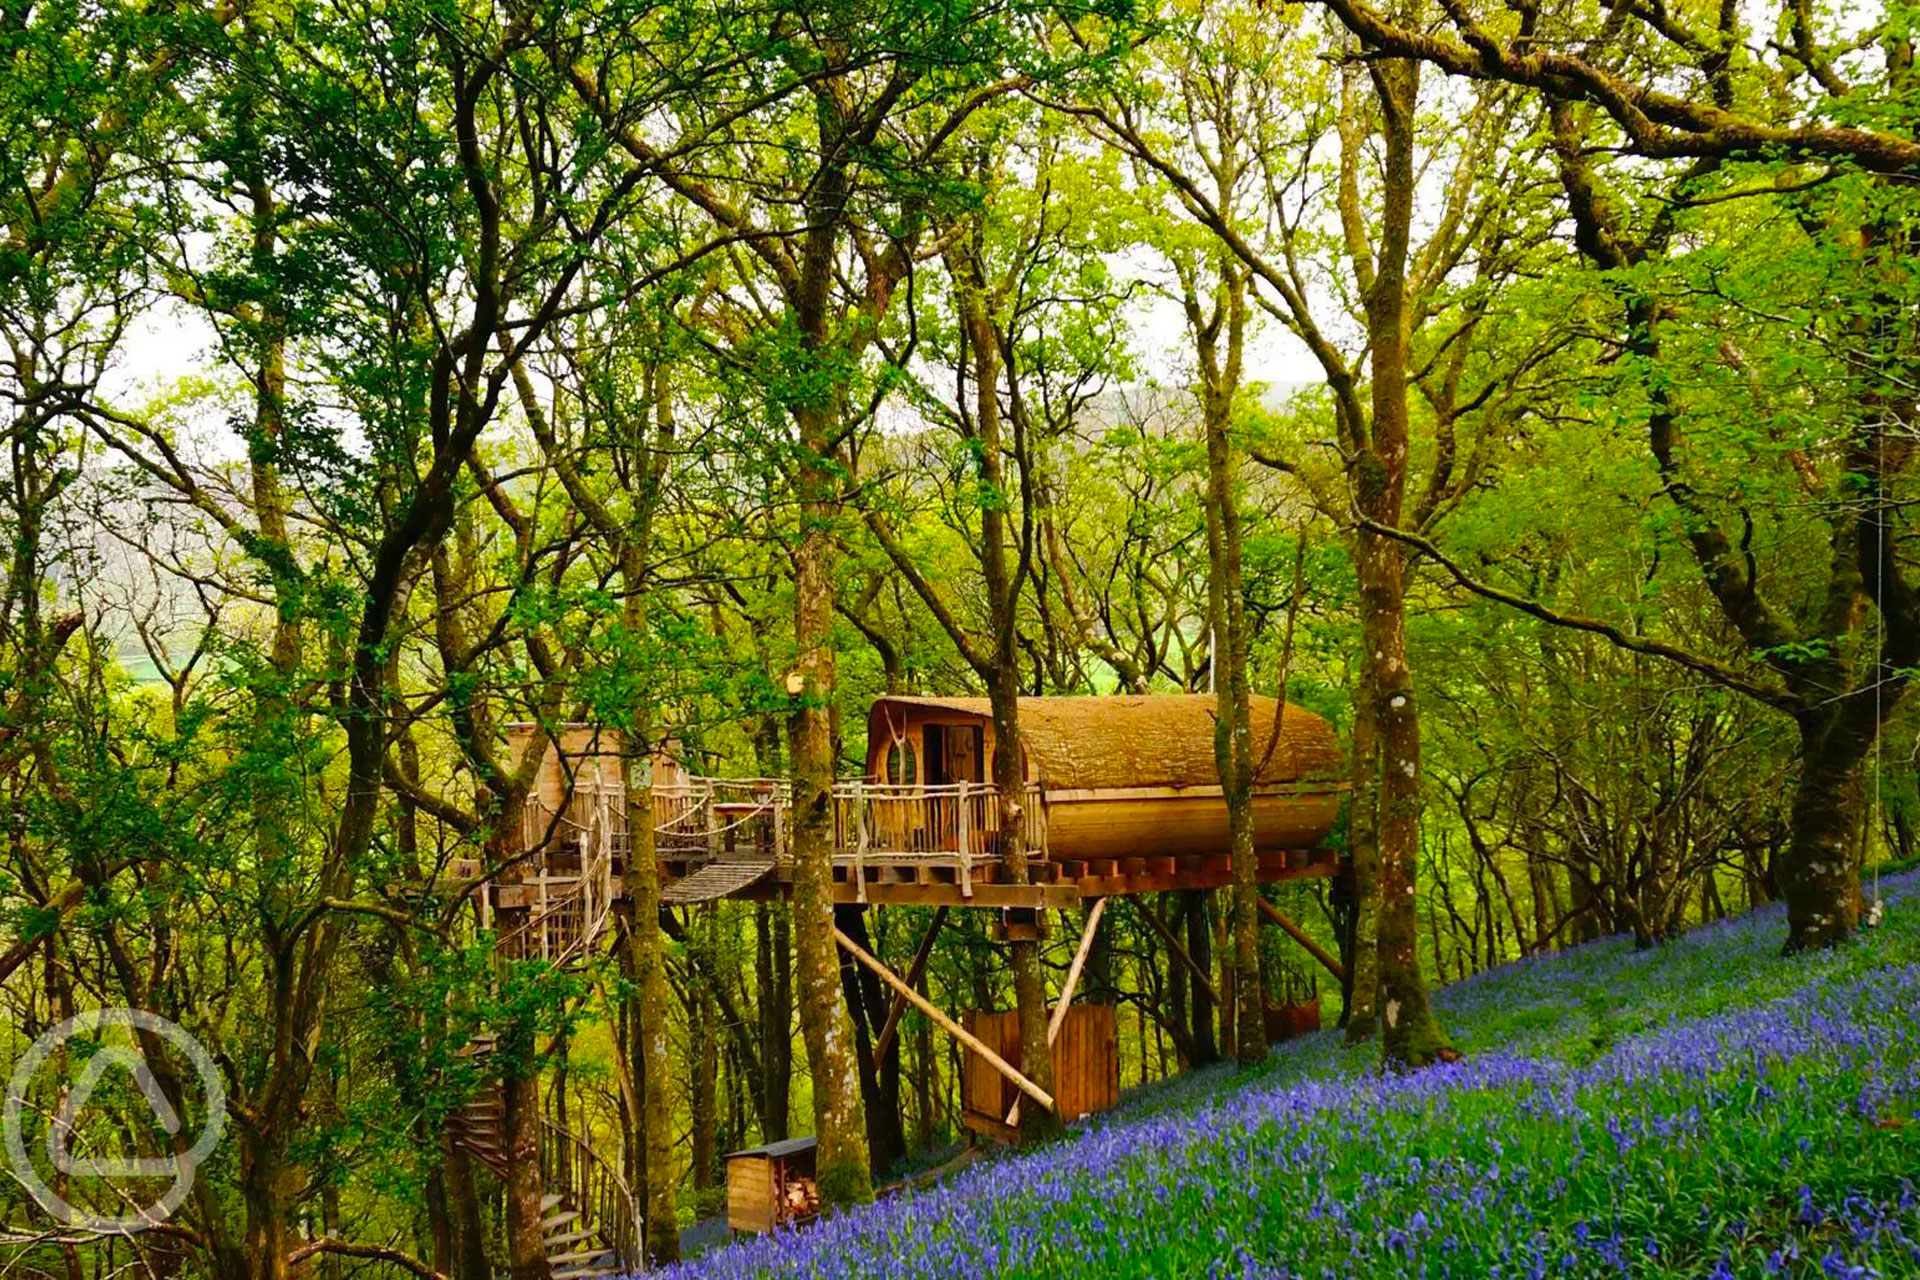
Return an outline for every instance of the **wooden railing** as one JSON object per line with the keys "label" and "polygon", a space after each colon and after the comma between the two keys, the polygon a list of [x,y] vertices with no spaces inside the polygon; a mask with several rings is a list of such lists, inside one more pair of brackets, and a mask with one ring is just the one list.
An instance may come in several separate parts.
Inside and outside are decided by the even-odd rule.
{"label": "wooden railing", "polygon": [[[974,860],[997,859],[1002,851],[1000,804],[997,790],[989,785],[970,783],[916,786],[855,782],[839,784],[834,791],[836,847],[851,851],[862,846],[868,855],[881,856],[946,853]],[[1022,822],[1026,847],[1033,856],[1045,857],[1046,844],[1045,806],[1040,788],[1030,784],[1022,803]]]}
{"label": "wooden railing", "polygon": [[[992,787],[969,783],[922,786],[871,784],[858,781],[839,785],[834,792],[835,856],[849,860],[859,902],[866,901],[867,868],[874,863],[951,867],[963,897],[972,897],[974,868],[982,862],[997,863],[1005,851],[998,791]],[[1021,809],[1026,848],[1034,858],[1046,857],[1045,805],[1039,788],[1030,786]]]}
{"label": "wooden railing", "polygon": [[[584,786],[572,796],[565,811],[556,815],[533,803],[523,810],[523,837],[527,848],[537,850],[513,884],[528,909],[525,921],[500,937],[496,951],[509,959],[539,959],[560,966],[585,954],[604,930],[618,892],[615,865],[626,852],[624,797],[618,788]],[[485,886],[489,925],[499,882]]]}
{"label": "wooden railing", "polygon": [[[526,908],[526,919],[500,938],[498,949],[504,956],[565,964],[585,954],[606,928],[628,853],[624,793],[620,788],[588,785],[573,795],[560,815],[529,804],[523,819],[525,847],[536,851],[506,882],[487,885],[484,900],[490,913],[499,892],[511,887],[514,902]],[[963,892],[970,896],[974,869],[998,862],[1004,853],[998,790],[987,784],[893,785],[854,780],[836,783],[832,795],[834,858],[856,866],[855,880],[864,886],[868,862],[928,864],[952,869]],[[710,861],[785,864],[792,790],[785,780],[693,778],[652,789],[656,855],[666,863],[701,864]],[[1021,805],[1025,848],[1032,859],[1048,857],[1047,814],[1043,789],[1029,783]]]}
{"label": "wooden railing", "polygon": [[[863,850],[875,856],[948,855],[977,861],[998,858],[1001,852],[999,795],[992,785],[973,783],[902,786],[853,780],[837,783],[833,790],[835,853],[847,857]],[[723,857],[729,860],[784,859],[790,786],[785,780],[693,778],[684,783],[654,790],[656,846],[661,857],[680,855]],[[1028,785],[1022,806],[1026,848],[1036,857],[1046,856],[1046,816],[1043,792],[1038,785]]]}
{"label": "wooden railing", "polygon": [[548,1192],[563,1194],[566,1203],[581,1214],[583,1228],[594,1232],[600,1245],[612,1251],[620,1267],[632,1273],[645,1269],[643,1219],[639,1202],[616,1168],[585,1139],[553,1121],[545,1118],[541,1154],[543,1185]]}
{"label": "wooden railing", "polygon": [[742,860],[778,859],[784,856],[784,821],[791,791],[786,781],[770,779],[726,779],[695,777],[683,783],[653,789],[656,849],[662,858],[684,853]]}

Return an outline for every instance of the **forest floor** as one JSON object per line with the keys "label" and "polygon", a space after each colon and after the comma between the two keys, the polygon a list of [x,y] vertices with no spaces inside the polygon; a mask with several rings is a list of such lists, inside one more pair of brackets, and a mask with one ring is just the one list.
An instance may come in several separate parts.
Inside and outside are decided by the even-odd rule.
{"label": "forest floor", "polygon": [[1510,964],[1436,991],[1436,1005],[1464,1060],[1409,1075],[1379,1075],[1372,1050],[1347,1050],[1333,1030],[1282,1045],[1259,1069],[1202,1071],[1139,1094],[1052,1147],[979,1163],[940,1184],[796,1231],[739,1242],[672,1271],[677,1280],[762,1276],[991,1277],[1582,1277],[1920,1277],[1920,872],[1884,879],[1885,923],[1836,952],[1782,958],[1783,918],[1777,907],[1705,926],[1650,952],[1616,938]]}

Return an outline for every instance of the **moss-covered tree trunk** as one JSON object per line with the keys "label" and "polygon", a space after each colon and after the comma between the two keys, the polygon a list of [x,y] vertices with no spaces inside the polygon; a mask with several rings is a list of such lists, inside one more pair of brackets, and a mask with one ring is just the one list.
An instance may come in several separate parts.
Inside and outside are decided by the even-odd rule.
{"label": "moss-covered tree trunk", "polygon": [[[980,452],[982,570],[988,597],[991,645],[986,672],[994,729],[991,775],[996,791],[1000,861],[1012,885],[1031,884],[1032,873],[1025,836],[1025,763],[1019,720],[1018,602],[1026,564],[1010,566],[1008,512],[1011,504],[999,407],[999,347],[978,273],[970,271],[963,279],[961,310],[969,330],[976,400],[974,413]],[[1048,1094],[1053,1092],[1052,1060],[1047,1034],[1049,1010],[1038,941],[1017,939],[1010,944],[1023,1073]],[[1021,1141],[1032,1142],[1059,1136],[1063,1127],[1053,1110],[1026,1104],[1020,1111]]]}
{"label": "moss-covered tree trunk", "polygon": [[[654,823],[651,699],[642,694],[631,709],[632,723],[624,754],[626,818],[628,850],[623,872],[623,886],[630,913],[626,931],[627,966],[633,983],[630,1016],[639,1054],[634,1067],[640,1096],[647,1254],[658,1263],[678,1259],[677,1170],[674,1149],[674,1066],[669,1030],[672,999],[659,921],[660,884]],[[644,533],[628,542],[622,566],[628,590],[623,619],[631,644],[637,645],[648,624],[643,586],[649,540]]]}
{"label": "moss-covered tree trunk", "polygon": [[1380,784],[1378,734],[1372,680],[1372,664],[1362,660],[1352,697],[1353,715],[1351,774],[1353,787],[1348,812],[1348,846],[1351,881],[1352,938],[1345,991],[1346,999],[1345,1019],[1347,1043],[1358,1044],[1371,1040],[1376,1033],[1379,987],[1378,932],[1380,908],[1380,865],[1378,835],[1379,791]]}
{"label": "moss-covered tree trunk", "polygon": [[471,1160],[465,1151],[447,1143],[443,1148],[450,1264],[441,1269],[454,1280],[490,1280],[492,1272],[486,1253],[484,1222]]}
{"label": "moss-covered tree trunk", "polygon": [[542,1133],[535,1034],[530,1025],[521,1022],[504,1029],[497,1052],[501,1064],[503,1097],[502,1146],[507,1165],[504,1214],[510,1280],[548,1280],[551,1273],[545,1245],[542,1204],[545,1193],[540,1156]]}
{"label": "moss-covered tree trunk", "polygon": [[[1405,554],[1400,542],[1362,527],[1358,535],[1362,640],[1378,736],[1380,901],[1378,951],[1383,1050],[1389,1063],[1417,1066],[1432,1060],[1447,1047],[1429,1003],[1418,953],[1417,877],[1420,799],[1420,727],[1406,645]],[[1364,297],[1371,376],[1371,440],[1354,467],[1355,499],[1362,514],[1382,526],[1399,527],[1405,493],[1410,437],[1408,397],[1409,321],[1405,281],[1415,192],[1414,119],[1418,82],[1417,63],[1381,60],[1369,66],[1380,109],[1384,150],[1379,234],[1373,280]]]}
{"label": "moss-covered tree trunk", "polygon": [[[796,683],[789,723],[789,753],[792,789],[792,907],[800,1019],[812,1077],[818,1187],[824,1208],[869,1202],[872,1185],[849,1013],[840,998],[839,961],[833,934],[832,867],[834,828],[832,797],[834,770],[830,705],[834,687],[834,660],[829,638],[834,614],[832,526],[838,509],[835,474],[830,462],[832,415],[814,406],[796,411],[802,455],[793,476],[803,527],[793,554],[795,598]],[[818,262],[822,294],[830,284],[830,259]]]}
{"label": "moss-covered tree trunk", "polygon": [[1221,251],[1211,307],[1203,307],[1192,283],[1185,290],[1190,329],[1196,341],[1207,464],[1206,507],[1209,613],[1214,634],[1211,654],[1216,702],[1214,756],[1229,820],[1231,865],[1229,953],[1222,967],[1233,1008],[1223,1011],[1223,1036],[1243,1064],[1261,1061],[1267,1053],[1259,959],[1258,872],[1253,813],[1254,749],[1250,721],[1250,638],[1243,591],[1242,519],[1239,509],[1231,420],[1240,381],[1247,316],[1246,269]]}

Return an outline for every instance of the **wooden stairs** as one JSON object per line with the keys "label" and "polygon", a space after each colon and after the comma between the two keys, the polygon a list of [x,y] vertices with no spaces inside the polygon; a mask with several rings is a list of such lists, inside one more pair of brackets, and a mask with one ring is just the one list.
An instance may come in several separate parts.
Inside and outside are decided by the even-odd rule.
{"label": "wooden stairs", "polygon": [[[552,1280],[591,1280],[632,1274],[645,1268],[639,1203],[618,1173],[583,1138],[542,1118],[541,1172],[546,1191],[541,1200],[542,1230]],[[504,1180],[509,1164],[504,1144],[504,1095],[498,1079],[491,1081],[450,1118],[448,1133],[452,1144]],[[490,1057],[495,1043],[490,1035],[477,1038],[462,1056]]]}

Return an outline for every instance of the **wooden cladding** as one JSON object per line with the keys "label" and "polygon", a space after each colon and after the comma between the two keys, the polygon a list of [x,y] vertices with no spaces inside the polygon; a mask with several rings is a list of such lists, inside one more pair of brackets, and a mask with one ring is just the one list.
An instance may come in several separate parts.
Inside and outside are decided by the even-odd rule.
{"label": "wooden cladding", "polygon": [[[1076,1004],[1069,1009],[1052,1049],[1053,1091],[1058,1116],[1066,1122],[1115,1105],[1119,1090],[1119,1067],[1114,1006],[1102,1004]],[[964,1123],[977,1132],[1003,1138],[1011,1136],[1006,1120],[1020,1094],[1017,1088],[979,1054],[968,1051],[963,1068]],[[966,1013],[965,1029],[1019,1069],[1021,1063],[1017,1013],[1013,1011],[975,1011]]]}

